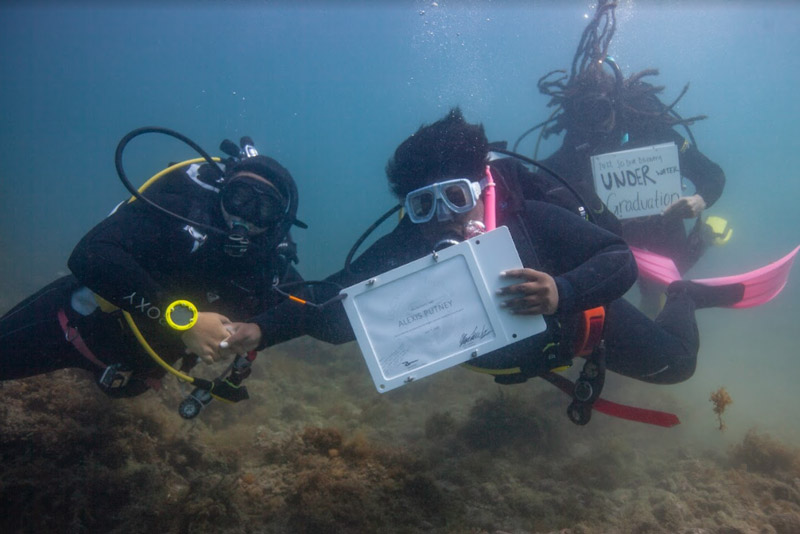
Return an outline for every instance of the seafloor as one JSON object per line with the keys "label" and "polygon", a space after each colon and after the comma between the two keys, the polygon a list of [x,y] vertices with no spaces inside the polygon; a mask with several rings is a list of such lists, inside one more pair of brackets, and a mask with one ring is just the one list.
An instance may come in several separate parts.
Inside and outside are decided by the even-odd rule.
{"label": "seafloor", "polygon": [[[661,429],[596,415],[587,427],[576,427],[563,416],[569,399],[541,380],[510,387],[497,386],[487,377],[456,368],[383,395],[376,394],[356,344],[334,347],[303,338],[261,354],[248,384],[252,399],[237,406],[214,402],[191,422],[182,420],[174,410],[181,398],[179,384],[168,378],[165,389],[131,400],[109,400],[81,372],[68,370],[0,386],[0,532],[117,533],[581,533],[684,533],[689,534],[800,533],[800,452],[755,429],[725,444],[710,405],[702,407],[714,440],[692,440],[681,428]],[[657,406],[669,389],[632,389],[625,400]]]}

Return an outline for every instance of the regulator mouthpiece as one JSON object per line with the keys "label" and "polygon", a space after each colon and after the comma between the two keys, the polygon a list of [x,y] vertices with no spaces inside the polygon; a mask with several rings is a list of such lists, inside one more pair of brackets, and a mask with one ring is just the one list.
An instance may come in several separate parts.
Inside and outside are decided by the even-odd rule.
{"label": "regulator mouthpiece", "polygon": [[486,227],[484,223],[480,221],[474,220],[469,220],[464,226],[464,235],[465,239],[470,239],[486,232]]}
{"label": "regulator mouthpiece", "polygon": [[244,223],[234,222],[231,232],[228,236],[228,240],[224,246],[224,250],[229,256],[236,257],[241,257],[246,253],[250,244],[248,227]]}

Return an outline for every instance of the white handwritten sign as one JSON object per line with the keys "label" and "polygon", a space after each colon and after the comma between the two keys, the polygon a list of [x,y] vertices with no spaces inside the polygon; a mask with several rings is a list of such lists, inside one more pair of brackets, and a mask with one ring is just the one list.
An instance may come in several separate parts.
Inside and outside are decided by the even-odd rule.
{"label": "white handwritten sign", "polygon": [[387,391],[485,354],[545,330],[547,326],[541,316],[516,315],[500,309],[501,298],[496,290],[510,282],[500,276],[500,271],[522,267],[521,262],[508,229],[504,226],[342,290],[346,297],[343,304],[378,392]]}
{"label": "white handwritten sign", "polygon": [[626,219],[658,214],[681,197],[681,178],[677,146],[673,143],[667,143],[652,146],[593,156],[591,161],[595,190],[598,196],[612,213],[619,219]]}

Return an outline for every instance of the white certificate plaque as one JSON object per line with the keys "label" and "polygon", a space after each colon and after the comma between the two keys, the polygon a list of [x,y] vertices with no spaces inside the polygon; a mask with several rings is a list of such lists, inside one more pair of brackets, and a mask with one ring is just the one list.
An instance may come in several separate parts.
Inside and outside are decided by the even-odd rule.
{"label": "white certificate plaque", "polygon": [[515,315],[498,307],[502,299],[496,293],[497,289],[513,282],[500,277],[501,271],[523,267],[507,227],[500,228],[417,260],[345,289],[343,304],[378,392],[385,392],[546,330],[542,316]]}

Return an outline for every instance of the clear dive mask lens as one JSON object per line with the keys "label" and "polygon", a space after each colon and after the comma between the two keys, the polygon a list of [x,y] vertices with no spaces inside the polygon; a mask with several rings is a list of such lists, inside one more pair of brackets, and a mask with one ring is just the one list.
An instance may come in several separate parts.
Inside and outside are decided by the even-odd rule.
{"label": "clear dive mask lens", "polygon": [[459,214],[471,211],[476,205],[477,201],[481,194],[481,185],[466,178],[460,178],[432,184],[406,194],[405,208],[412,222],[419,224],[430,221],[433,217],[434,213],[438,213],[439,220],[446,220],[453,213]]}

